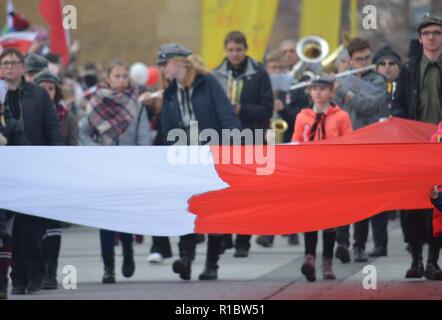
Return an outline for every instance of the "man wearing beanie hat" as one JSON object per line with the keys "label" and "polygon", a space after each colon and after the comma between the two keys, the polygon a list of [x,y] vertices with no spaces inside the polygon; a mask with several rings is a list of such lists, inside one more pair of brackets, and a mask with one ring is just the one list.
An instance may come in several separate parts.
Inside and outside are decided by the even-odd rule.
{"label": "man wearing beanie hat", "polygon": [[[442,20],[427,13],[417,27],[418,38],[423,48],[422,53],[411,58],[409,62],[401,67],[397,89],[393,96],[393,106],[391,112],[393,116],[399,116],[414,120],[436,124],[442,121]],[[440,242],[432,237],[431,223],[432,215],[431,210],[411,210],[404,213],[403,220],[405,240],[411,248],[412,258],[411,266],[406,273],[406,278],[420,278],[424,276],[429,279],[437,279],[442,272],[437,264]],[[428,262],[424,272],[422,250],[423,252],[423,244],[429,240]]]}
{"label": "man wearing beanie hat", "polygon": [[[383,118],[388,118],[392,104],[392,96],[397,87],[397,78],[398,78],[401,65],[401,56],[389,46],[385,46],[378,51],[375,55],[373,61],[376,66],[376,71],[384,76],[387,80],[387,101],[386,108],[382,108],[380,115]],[[381,213],[371,218],[370,221],[372,226],[373,238],[375,246],[373,251],[368,255],[372,257],[381,257],[387,255],[388,233],[388,221],[390,214],[395,215],[396,211],[390,211]]]}
{"label": "man wearing beanie hat", "polygon": [[33,82],[36,75],[38,73],[44,69],[48,67],[49,61],[44,57],[40,55],[33,53],[31,53],[26,56],[25,61],[25,80],[29,82]]}
{"label": "man wearing beanie hat", "polygon": [[373,61],[376,65],[376,70],[378,72],[386,77],[388,82],[392,82],[396,80],[399,75],[399,72],[401,64],[401,58],[399,54],[391,49],[391,47],[387,46],[378,51],[375,55]]}

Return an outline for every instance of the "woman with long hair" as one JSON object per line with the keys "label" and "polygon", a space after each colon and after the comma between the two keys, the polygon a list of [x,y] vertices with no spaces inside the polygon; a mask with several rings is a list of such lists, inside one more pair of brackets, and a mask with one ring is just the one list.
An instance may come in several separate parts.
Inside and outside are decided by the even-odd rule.
{"label": "woman with long hair", "polygon": [[[181,143],[189,145],[206,143],[191,135],[195,131],[199,134],[202,130],[209,129],[215,130],[220,138],[222,129],[241,129],[240,122],[220,84],[205,68],[198,57],[194,56],[190,50],[178,44],[170,44],[162,46],[159,50],[157,62],[162,71],[166,89],[164,93],[161,115],[162,133],[164,144],[171,145],[176,143],[174,137],[167,137],[172,130],[180,129],[187,133],[187,141]],[[195,256],[196,240],[196,234],[191,234],[180,237],[179,248],[180,259],[173,262],[173,271],[178,274],[184,280],[191,280],[191,263]],[[209,235],[205,269],[199,277],[200,280],[217,280],[217,271],[222,239],[220,235]]]}

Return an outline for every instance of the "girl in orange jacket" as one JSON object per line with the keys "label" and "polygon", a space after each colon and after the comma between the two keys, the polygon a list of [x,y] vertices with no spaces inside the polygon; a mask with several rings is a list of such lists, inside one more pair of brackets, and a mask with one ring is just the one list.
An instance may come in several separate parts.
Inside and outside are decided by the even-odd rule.
{"label": "girl in orange jacket", "polygon": [[[314,104],[312,109],[303,109],[298,115],[295,122],[295,130],[292,138],[292,142],[302,142],[300,143],[322,140],[341,136],[352,131],[351,120],[349,114],[331,103],[331,99],[333,95],[334,82],[334,78],[327,75],[322,75],[317,79],[313,80],[309,88],[309,94]],[[310,232],[304,234],[305,254],[305,261],[302,266],[301,271],[309,281],[316,281],[316,250],[318,238],[318,231]],[[323,279],[330,280],[336,279],[332,266],[333,251],[336,238],[336,229],[323,230]]]}

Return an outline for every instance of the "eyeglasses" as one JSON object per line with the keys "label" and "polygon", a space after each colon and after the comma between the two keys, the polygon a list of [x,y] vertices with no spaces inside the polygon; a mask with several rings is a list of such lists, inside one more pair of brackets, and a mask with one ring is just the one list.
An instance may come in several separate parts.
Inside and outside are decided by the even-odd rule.
{"label": "eyeglasses", "polygon": [[353,60],[359,63],[367,61],[371,58],[371,55],[366,55],[368,56],[355,58]]}
{"label": "eyeglasses", "polygon": [[20,61],[5,61],[0,64],[2,68],[15,67],[16,67],[21,64],[23,63]]}
{"label": "eyeglasses", "polygon": [[384,66],[395,66],[396,64],[396,63],[392,61],[387,61],[389,62],[383,61],[385,62],[381,62],[377,65]]}
{"label": "eyeglasses", "polygon": [[283,50],[282,53],[285,54],[290,53],[294,53],[297,51],[294,49],[286,49],[288,50]]}
{"label": "eyeglasses", "polygon": [[440,31],[423,31],[422,33],[421,31],[421,36],[425,37],[429,37],[431,35],[434,37],[438,37],[442,35],[442,32]]}

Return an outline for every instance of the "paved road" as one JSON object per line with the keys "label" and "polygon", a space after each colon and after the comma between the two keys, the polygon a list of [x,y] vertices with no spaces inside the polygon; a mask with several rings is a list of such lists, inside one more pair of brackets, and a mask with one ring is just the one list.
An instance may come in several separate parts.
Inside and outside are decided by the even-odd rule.
{"label": "paved road", "polygon": [[[193,265],[192,281],[186,282],[179,279],[177,275],[172,273],[171,266],[174,258],[168,259],[161,265],[152,265],[145,262],[150,246],[150,237],[141,245],[135,245],[136,265],[137,269],[134,276],[130,279],[123,278],[119,269],[122,261],[121,254],[117,256],[117,285],[101,285],[102,267],[99,251],[99,239],[97,230],[80,227],[72,227],[64,230],[58,278],[63,279],[63,266],[71,265],[76,267],[78,284],[75,290],[60,289],[53,291],[42,291],[34,295],[18,296],[10,296],[10,300],[19,299],[104,299],[199,300],[256,300],[337,299],[442,299],[442,283],[424,280],[405,280],[404,275],[411,259],[406,251],[398,221],[394,221],[389,227],[390,242],[389,249],[389,256],[385,258],[370,259],[368,263],[355,263],[343,264],[339,261],[335,261],[336,281],[323,281],[319,276],[319,282],[307,283],[299,272],[303,259],[303,246],[288,246],[287,238],[277,237],[273,248],[262,248],[253,243],[249,258],[243,259],[233,258],[232,249],[223,255],[220,262],[219,281],[203,282],[196,280],[204,265],[206,244],[199,245],[196,259]],[[368,265],[375,266],[377,278],[377,288],[368,290],[363,288],[363,268]],[[172,238],[175,257],[177,253],[177,238]],[[370,238],[367,249],[372,250],[373,245]],[[122,248],[116,247],[119,253]]]}

